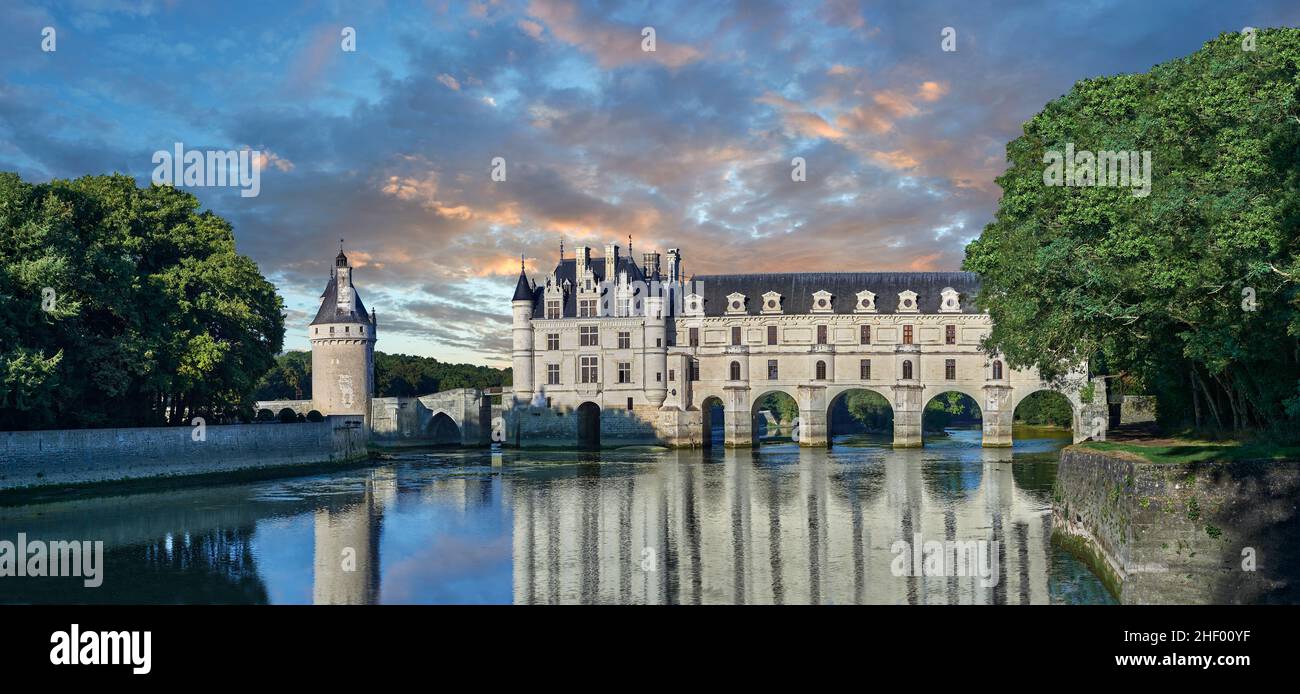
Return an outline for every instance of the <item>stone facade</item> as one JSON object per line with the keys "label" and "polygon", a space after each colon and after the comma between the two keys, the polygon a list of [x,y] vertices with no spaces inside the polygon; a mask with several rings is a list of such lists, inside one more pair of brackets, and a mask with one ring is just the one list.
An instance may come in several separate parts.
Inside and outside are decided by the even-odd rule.
{"label": "stone facade", "polygon": [[377,337],[377,319],[373,313],[367,311],[353,284],[353,270],[341,247],[322,297],[319,310],[309,329],[312,357],[312,408],[326,415],[354,414],[365,417],[368,429],[374,385],[373,371],[374,348]]}
{"label": "stone facade", "polygon": [[[990,317],[972,306],[979,280],[973,273],[802,273],[699,276],[686,281],[679,251],[669,250],[667,267],[661,269],[659,253],[646,253],[640,265],[611,244],[600,259],[581,247],[573,259],[564,258],[539,285],[521,272],[512,301],[514,405],[509,415],[507,440],[518,445],[573,445],[586,421],[600,423],[600,443],[656,443],[673,446],[708,445],[706,410],[722,404],[726,446],[752,446],[759,401],[772,392],[786,393],[800,405],[800,444],[824,447],[831,438],[828,413],[840,396],[857,389],[876,392],[889,401],[895,416],[894,446],[921,446],[921,413],[930,398],[951,390],[971,396],[981,407],[985,446],[1010,446],[1013,410],[1026,395],[1049,388],[1034,371],[1013,370],[979,349],[992,326]],[[1081,369],[1062,390],[1074,407],[1076,438],[1086,437],[1099,413],[1087,413],[1078,391],[1087,378]]]}

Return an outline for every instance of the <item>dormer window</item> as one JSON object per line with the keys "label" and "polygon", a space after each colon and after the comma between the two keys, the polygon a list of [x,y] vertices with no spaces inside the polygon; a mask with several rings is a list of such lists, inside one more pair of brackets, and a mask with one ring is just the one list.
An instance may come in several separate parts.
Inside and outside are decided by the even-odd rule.
{"label": "dormer window", "polygon": [[941,313],[961,313],[960,294],[956,290],[950,287],[945,287],[941,293],[941,301],[939,311]]}
{"label": "dormer window", "polygon": [[745,295],[738,293],[732,293],[727,296],[727,304],[726,313],[731,314],[745,314],[745,309],[746,299]]}
{"label": "dormer window", "polygon": [[814,293],[811,309],[811,313],[829,313],[833,312],[833,296],[830,292],[823,290]]}
{"label": "dormer window", "polygon": [[763,301],[761,309],[762,313],[781,313],[782,309],[782,295],[774,291],[768,291],[761,296]]}
{"label": "dormer window", "polygon": [[855,307],[855,313],[876,313],[876,308],[875,303],[876,295],[872,292],[864,290],[856,294],[857,300]]}
{"label": "dormer window", "polygon": [[919,312],[917,301],[918,296],[915,292],[908,290],[899,293],[898,307],[897,312],[902,313],[915,313]]}
{"label": "dormer window", "polygon": [[703,315],[704,309],[704,299],[702,295],[693,293],[686,296],[684,300],[684,307],[685,315],[694,316],[698,316]]}

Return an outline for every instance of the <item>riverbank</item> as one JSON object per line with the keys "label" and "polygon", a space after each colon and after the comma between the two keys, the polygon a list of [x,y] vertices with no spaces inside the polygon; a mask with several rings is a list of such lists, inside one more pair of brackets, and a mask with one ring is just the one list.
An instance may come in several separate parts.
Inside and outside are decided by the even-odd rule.
{"label": "riverbank", "polygon": [[211,482],[227,475],[234,479],[249,479],[300,471],[314,467],[368,461],[369,453],[362,416],[327,416],[323,422],[218,425],[203,427],[161,427],[0,432],[0,503],[14,503],[32,496],[74,492],[81,489],[137,483],[148,480],[173,480],[192,477]]}
{"label": "riverbank", "polygon": [[1068,447],[1062,452],[1053,493],[1053,541],[1087,563],[1119,601],[1126,604],[1240,604],[1300,601],[1300,549],[1294,541],[1300,528],[1295,499],[1300,495],[1300,459],[1254,459],[1249,448],[1221,446],[1209,451],[1159,444],[1092,442]]}

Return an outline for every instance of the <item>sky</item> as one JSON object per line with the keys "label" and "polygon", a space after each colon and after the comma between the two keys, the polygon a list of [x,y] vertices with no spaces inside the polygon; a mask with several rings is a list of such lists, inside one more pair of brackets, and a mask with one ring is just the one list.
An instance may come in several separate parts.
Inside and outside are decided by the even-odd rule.
{"label": "sky", "polygon": [[[251,149],[260,152],[260,190],[247,197],[236,187],[191,187],[203,206],[233,223],[238,251],[252,258],[286,301],[286,349],[308,349],[306,332],[342,237],[362,299],[378,313],[379,350],[504,367],[510,360],[510,299],[521,262],[538,282],[556,265],[559,249],[632,242],[634,253],[680,247],[686,273],[956,270],[966,247],[995,213],[1007,143],[1022,133],[1022,124],[1081,79],[1132,72],[1193,52],[1221,32],[1300,24],[1300,4],[1292,0],[961,2],[502,0],[459,2],[161,2],[0,0],[0,169],[37,181],[119,172],[150,184],[158,151]],[[792,180],[794,158],[802,158],[806,180]],[[504,160],[504,180],[494,180],[494,158]]]}

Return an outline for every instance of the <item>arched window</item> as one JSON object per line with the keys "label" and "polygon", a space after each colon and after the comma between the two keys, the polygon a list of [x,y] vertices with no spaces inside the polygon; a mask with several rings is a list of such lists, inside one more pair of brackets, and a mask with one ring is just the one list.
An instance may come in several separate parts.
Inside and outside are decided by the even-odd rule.
{"label": "arched window", "polygon": [[734,361],[730,363],[730,380],[736,381],[741,379],[741,367],[739,361]]}
{"label": "arched window", "polygon": [[1001,380],[1003,377],[1003,370],[1001,361],[994,361],[992,368],[992,378],[995,380]]}
{"label": "arched window", "polygon": [[818,361],[816,364],[816,380],[825,380],[827,376],[826,375],[826,363],[823,361]]}
{"label": "arched window", "polygon": [[913,371],[912,362],[909,360],[905,360],[903,363],[903,373],[902,378],[906,380],[913,378]]}

